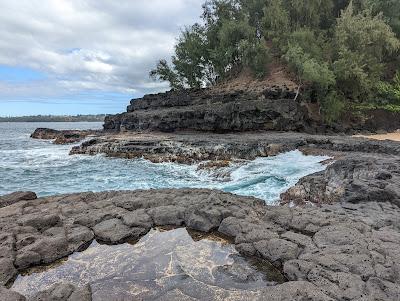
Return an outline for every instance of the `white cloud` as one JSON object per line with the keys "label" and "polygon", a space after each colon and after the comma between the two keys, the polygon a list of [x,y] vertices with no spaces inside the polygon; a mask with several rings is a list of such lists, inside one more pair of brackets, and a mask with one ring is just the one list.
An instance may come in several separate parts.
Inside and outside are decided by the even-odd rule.
{"label": "white cloud", "polygon": [[194,23],[200,17],[202,0],[128,0],[122,1],[98,0],[0,0],[0,64],[14,66],[31,68],[46,73],[47,79],[26,85],[22,84],[0,83],[0,95],[37,94],[52,94],[74,92],[87,89],[141,94],[153,90],[160,90],[166,87],[165,83],[154,83],[148,77],[148,73],[159,58],[167,58],[171,55],[179,30],[184,26]]}

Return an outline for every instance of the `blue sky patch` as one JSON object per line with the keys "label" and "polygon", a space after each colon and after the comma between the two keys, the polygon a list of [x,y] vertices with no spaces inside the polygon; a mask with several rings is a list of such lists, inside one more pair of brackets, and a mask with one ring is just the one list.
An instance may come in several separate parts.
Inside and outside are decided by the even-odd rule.
{"label": "blue sky patch", "polygon": [[89,114],[112,114],[124,112],[132,96],[129,94],[110,92],[94,91],[82,91],[79,93],[53,97],[43,97],[39,98],[35,97],[22,97],[10,99],[10,98],[5,99],[0,97],[0,116],[16,116],[39,115],[66,115]]}
{"label": "blue sky patch", "polygon": [[17,83],[33,81],[41,80],[45,80],[47,77],[45,73],[34,70],[29,68],[17,67],[13,67],[4,65],[0,65],[0,81],[7,82],[12,82]]}

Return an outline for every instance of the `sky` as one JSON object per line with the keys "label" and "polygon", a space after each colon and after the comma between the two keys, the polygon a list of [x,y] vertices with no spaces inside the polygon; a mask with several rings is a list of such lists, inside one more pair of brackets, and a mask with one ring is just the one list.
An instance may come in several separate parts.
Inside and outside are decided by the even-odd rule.
{"label": "sky", "polygon": [[160,92],[168,89],[168,83],[155,82],[148,77],[149,72],[160,58],[168,58],[172,55],[176,39],[181,29],[198,21],[201,14],[202,0],[0,0],[0,1],[0,116],[47,115],[61,115],[117,113],[125,111],[130,99],[142,96],[147,93]]}

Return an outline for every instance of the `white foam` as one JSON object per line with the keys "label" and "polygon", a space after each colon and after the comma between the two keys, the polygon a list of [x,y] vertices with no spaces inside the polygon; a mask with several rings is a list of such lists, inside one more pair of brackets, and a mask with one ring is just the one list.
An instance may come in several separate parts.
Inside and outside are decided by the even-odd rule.
{"label": "white foam", "polygon": [[325,156],[305,156],[299,151],[294,151],[267,158],[258,158],[253,161],[237,163],[221,169],[221,173],[230,173],[230,177],[218,177],[216,171],[198,170],[198,165],[185,165],[173,163],[152,163],[143,159],[131,160],[111,158],[107,158],[101,155],[93,156],[68,156],[70,146],[55,145],[50,142],[31,140],[27,134],[23,140],[8,140],[6,146],[0,143],[0,195],[18,190],[31,190],[36,192],[40,195],[44,195],[85,191],[96,191],[126,189],[178,188],[188,187],[195,188],[214,188],[242,195],[254,196],[265,200],[269,203],[273,203],[278,200],[280,194],[297,183],[299,179],[309,174],[323,170],[325,166],[319,162],[329,158]]}

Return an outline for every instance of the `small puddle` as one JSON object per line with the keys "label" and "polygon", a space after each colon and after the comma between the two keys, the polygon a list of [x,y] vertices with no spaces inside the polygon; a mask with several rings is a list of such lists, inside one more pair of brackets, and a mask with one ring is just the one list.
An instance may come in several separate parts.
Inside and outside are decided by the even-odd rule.
{"label": "small puddle", "polygon": [[256,298],[260,294],[259,289],[285,281],[284,277],[267,262],[242,257],[228,240],[216,234],[206,235],[180,228],[178,229],[153,229],[145,236],[133,244],[127,243],[115,246],[102,245],[94,241],[85,251],[76,253],[51,265],[33,268],[18,276],[13,284],[12,289],[28,297],[46,289],[55,283],[67,282],[80,286],[90,283],[92,288],[93,300],[144,300],[156,298],[162,296],[168,299],[185,299],[189,297],[204,300],[239,300]]}

